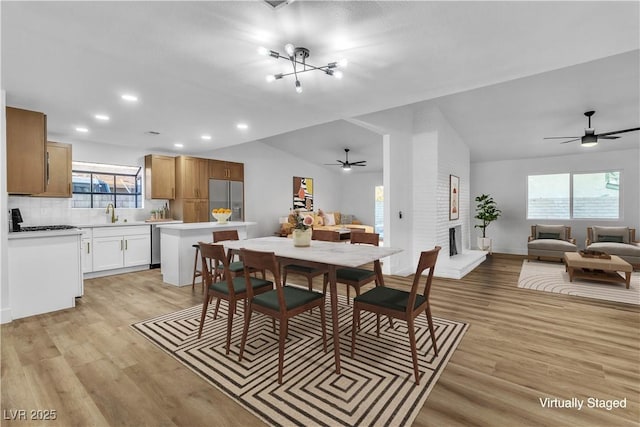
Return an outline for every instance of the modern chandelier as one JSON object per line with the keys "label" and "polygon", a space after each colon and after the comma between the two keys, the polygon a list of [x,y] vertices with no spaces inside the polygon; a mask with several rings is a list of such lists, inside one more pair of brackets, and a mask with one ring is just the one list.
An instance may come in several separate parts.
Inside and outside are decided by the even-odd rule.
{"label": "modern chandelier", "polygon": [[302,93],[302,87],[298,75],[302,73],[315,70],[323,72],[328,76],[332,76],[340,80],[343,75],[342,71],[337,68],[345,68],[347,64],[346,59],[330,63],[324,66],[318,67],[305,62],[310,54],[309,49],[302,47],[295,47],[291,44],[284,45],[286,56],[278,52],[261,47],[258,49],[258,53],[265,56],[270,56],[276,59],[282,59],[290,62],[294,71],[287,73],[281,73],[273,75],[268,75],[266,79],[268,83],[294,74],[296,93]]}

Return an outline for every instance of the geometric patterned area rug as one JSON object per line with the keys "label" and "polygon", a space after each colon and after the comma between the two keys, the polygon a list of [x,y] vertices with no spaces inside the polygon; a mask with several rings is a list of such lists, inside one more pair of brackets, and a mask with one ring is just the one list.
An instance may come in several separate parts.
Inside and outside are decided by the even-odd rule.
{"label": "geometric patterned area rug", "polygon": [[434,317],[439,356],[434,357],[425,315],[416,318],[416,335],[419,354],[420,385],[415,386],[406,323],[396,320],[392,330],[387,319],[381,319],[381,337],[376,337],[374,315],[361,313],[361,328],[357,336],[355,359],[350,358],[351,307],[344,296],[339,296],[339,313],[341,360],[341,375],[336,375],[331,332],[331,309],[327,297],[327,354],[322,349],[319,309],[299,315],[289,321],[289,334],[285,349],[283,385],[277,383],[278,335],[273,333],[271,319],[254,312],[242,363],[238,359],[243,321],[242,303],[238,304],[239,314],[235,315],[230,353],[225,355],[227,303],[222,301],[217,321],[213,319],[213,309],[209,310],[201,340],[196,339],[202,307],[200,305],[133,324],[133,328],[156,345],[268,424],[276,426],[409,426],[417,415],[467,329],[467,324]]}
{"label": "geometric patterned area rug", "polygon": [[633,272],[629,289],[623,283],[615,283],[591,281],[580,278],[570,282],[564,264],[556,264],[524,260],[518,282],[518,287],[542,291],[611,301],[630,304],[640,305],[640,272]]}

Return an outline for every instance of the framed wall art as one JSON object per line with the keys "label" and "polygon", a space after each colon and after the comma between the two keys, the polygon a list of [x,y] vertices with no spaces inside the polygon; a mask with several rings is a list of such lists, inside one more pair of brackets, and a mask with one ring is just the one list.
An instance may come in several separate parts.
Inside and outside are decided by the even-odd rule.
{"label": "framed wall art", "polygon": [[293,177],[293,210],[298,209],[308,211],[313,211],[313,178],[303,177]]}
{"label": "framed wall art", "polygon": [[450,175],[449,203],[449,220],[459,220],[459,195],[460,191],[459,182],[459,178],[454,175]]}

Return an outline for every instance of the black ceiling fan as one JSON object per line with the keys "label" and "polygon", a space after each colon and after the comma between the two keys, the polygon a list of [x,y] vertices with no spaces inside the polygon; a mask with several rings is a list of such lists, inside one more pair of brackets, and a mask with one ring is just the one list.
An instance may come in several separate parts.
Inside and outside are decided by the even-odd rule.
{"label": "black ceiling fan", "polygon": [[640,130],[640,127],[625,129],[616,131],[606,132],[598,134],[595,133],[595,129],[591,127],[591,118],[595,113],[595,111],[588,111],[583,114],[588,118],[588,126],[585,130],[584,136],[560,137],[547,137],[543,139],[569,139],[560,143],[563,144],[580,140],[582,145],[586,147],[594,146],[598,143],[598,139],[618,139],[617,134]]}
{"label": "black ceiling fan", "polygon": [[352,166],[366,166],[366,160],[353,162],[349,162],[348,155],[350,149],[346,148],[344,149],[346,156],[345,161],[337,160],[338,163],[332,164],[325,164],[328,165],[337,165],[341,166],[344,170],[350,170]]}

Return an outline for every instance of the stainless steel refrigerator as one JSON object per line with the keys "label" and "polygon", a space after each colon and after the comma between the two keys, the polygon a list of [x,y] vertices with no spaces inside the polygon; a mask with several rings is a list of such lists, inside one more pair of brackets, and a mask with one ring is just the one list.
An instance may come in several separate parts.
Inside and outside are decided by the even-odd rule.
{"label": "stainless steel refrigerator", "polygon": [[231,221],[244,221],[244,208],[243,187],[243,183],[238,181],[232,181],[213,179],[209,179],[209,211],[214,209],[225,208],[231,209],[232,213],[231,217],[228,219]]}

